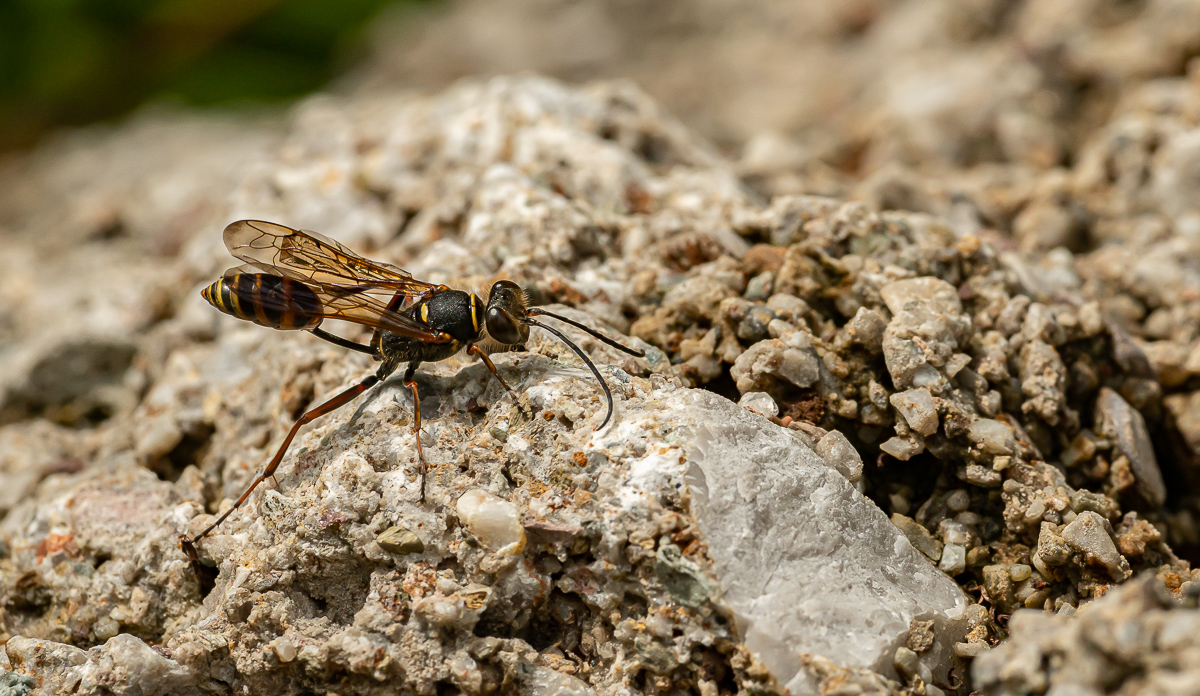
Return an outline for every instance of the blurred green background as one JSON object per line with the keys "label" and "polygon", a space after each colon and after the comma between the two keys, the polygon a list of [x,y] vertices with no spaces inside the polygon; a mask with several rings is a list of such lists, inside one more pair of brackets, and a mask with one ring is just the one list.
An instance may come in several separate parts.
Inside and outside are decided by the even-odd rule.
{"label": "blurred green background", "polygon": [[164,99],[197,106],[285,100],[319,88],[363,51],[365,25],[387,5],[416,4],[419,0],[0,0],[0,152],[28,146],[55,126],[81,124],[116,117],[148,100]]}

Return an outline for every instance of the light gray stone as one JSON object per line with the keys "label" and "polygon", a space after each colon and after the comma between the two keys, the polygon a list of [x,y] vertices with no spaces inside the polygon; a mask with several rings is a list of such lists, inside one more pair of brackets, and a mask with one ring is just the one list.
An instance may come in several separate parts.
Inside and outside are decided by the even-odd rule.
{"label": "light gray stone", "polygon": [[937,368],[951,359],[970,324],[969,318],[962,314],[962,306],[954,287],[939,278],[921,277],[894,281],[883,286],[879,293],[893,315],[884,333],[882,346],[887,368],[897,388],[934,386],[942,380]]}
{"label": "light gray stone", "polygon": [[901,461],[906,461],[925,450],[922,442],[914,438],[910,438],[892,437],[880,445],[880,449],[884,452]]}
{"label": "light gray stone", "polygon": [[747,392],[739,399],[738,404],[740,406],[765,417],[773,417],[778,415],[779,411],[778,405],[770,395],[764,392]]}
{"label": "light gray stone", "polygon": [[972,443],[985,453],[996,455],[1012,455],[1016,449],[1016,439],[1011,427],[1004,423],[990,419],[978,419],[971,424],[968,431],[968,436]]}
{"label": "light gray stone", "polygon": [[1119,582],[1127,579],[1132,575],[1128,562],[1119,552],[1109,533],[1107,521],[1097,513],[1090,511],[1085,511],[1077,515],[1076,519],[1062,529],[1061,536],[1078,552],[1083,554],[1087,563],[1099,564],[1106,568],[1113,579]]}
{"label": "light gray stone", "polygon": [[927,529],[911,518],[898,513],[893,513],[890,521],[909,541],[914,547],[934,562],[940,561],[943,549],[942,542],[933,537]]}
{"label": "light gray stone", "polygon": [[900,413],[910,427],[917,432],[925,436],[932,435],[938,429],[938,417],[936,407],[932,395],[928,389],[918,388],[892,394],[889,398],[890,402]]}
{"label": "light gray stone", "polygon": [[1135,478],[1138,492],[1152,505],[1161,505],[1166,499],[1166,489],[1149,434],[1143,416],[1116,392],[1107,387],[1102,387],[1096,403],[1096,417],[1099,433],[1115,439],[1119,450],[1129,459]]}
{"label": "light gray stone", "polygon": [[840,431],[833,430],[829,432],[818,440],[813,450],[822,457],[851,483],[855,483],[861,479],[863,470],[863,462],[860,454]]}

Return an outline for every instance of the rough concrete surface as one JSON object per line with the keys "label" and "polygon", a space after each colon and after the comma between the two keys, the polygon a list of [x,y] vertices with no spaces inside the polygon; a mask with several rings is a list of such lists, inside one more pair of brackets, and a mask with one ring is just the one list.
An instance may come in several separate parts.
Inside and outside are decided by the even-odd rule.
{"label": "rough concrete surface", "polygon": [[[419,66],[429,43],[384,41],[367,67],[336,91],[307,98],[283,114],[249,117],[149,109],[120,124],[69,133],[0,165],[0,407],[0,694],[325,693],[754,694],[1173,692],[1190,682],[1186,622],[1197,595],[1200,423],[1200,146],[1196,3],[749,3],[704,14],[705,3],[665,3],[639,24],[613,20],[622,4],[504,0],[484,10],[466,1],[424,20],[435,38],[497,18],[564,38],[542,47],[543,70],[561,73],[561,46],[580,49],[577,74],[630,74],[672,107],[680,121],[629,80],[572,85],[531,74],[472,79],[423,95],[397,89],[396,66]],[[428,496],[421,502],[409,391],[394,378],[301,431],[275,477],[199,545],[203,570],[198,578],[176,541],[205,527],[252,481],[298,415],[374,372],[371,360],[298,332],[273,331],[218,314],[198,293],[235,262],[221,244],[221,228],[243,217],[313,229],[422,278],[484,293],[500,277],[521,283],[533,300],[647,352],[634,359],[570,327],[563,328],[598,364],[617,401],[609,426],[599,385],[569,348],[536,328],[524,350],[492,355],[516,402],[477,360],[460,356],[418,371]],[[767,49],[805,71],[736,79]],[[595,38],[644,53],[569,40],[581,16],[610,18]],[[457,44],[501,56],[520,41],[516,29]],[[677,28],[652,45],[639,30]],[[369,332],[325,324],[351,340]]]}

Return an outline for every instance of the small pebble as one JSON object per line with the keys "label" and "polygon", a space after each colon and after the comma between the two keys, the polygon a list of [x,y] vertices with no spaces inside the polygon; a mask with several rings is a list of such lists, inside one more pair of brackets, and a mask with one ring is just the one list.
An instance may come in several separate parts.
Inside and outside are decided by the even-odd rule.
{"label": "small pebble", "polygon": [[938,430],[938,417],[936,407],[932,395],[928,389],[918,388],[892,394],[889,399],[890,403],[900,414],[914,431],[926,436],[931,435]]}
{"label": "small pebble", "polygon": [[972,537],[971,530],[963,524],[954,520],[944,520],[939,524],[940,535],[943,541],[948,544],[956,544],[965,547],[970,544]]}
{"label": "small pebble", "polygon": [[298,651],[295,645],[286,637],[280,636],[269,643],[269,646],[281,662],[285,663],[290,662],[296,658]]}
{"label": "small pebble", "polygon": [[935,368],[928,364],[924,364],[917,367],[913,372],[911,379],[912,385],[917,388],[930,388],[935,389],[942,385],[943,378],[940,372]]}
{"label": "small pebble", "polygon": [[1044,522],[1041,528],[1036,552],[1034,559],[1035,564],[1039,561],[1050,566],[1060,566],[1067,562],[1072,553],[1071,546],[1059,535],[1054,526]]}
{"label": "small pebble", "polygon": [[955,353],[947,362],[945,368],[946,374],[951,377],[955,376],[971,362],[971,356],[961,353]]}
{"label": "small pebble", "polygon": [[880,449],[884,452],[901,461],[907,461],[924,450],[924,446],[922,442],[915,441],[905,438],[893,437],[880,445]]}
{"label": "small pebble", "polygon": [[456,505],[458,515],[472,534],[485,546],[492,550],[516,555],[525,549],[525,536],[518,509],[514,504],[481,489],[470,489],[459,498]]}
{"label": "small pebble", "polygon": [[119,634],[120,630],[119,623],[110,616],[102,616],[93,624],[93,633],[98,641],[105,641]]}
{"label": "small pebble", "polygon": [[996,420],[988,419],[980,419],[971,424],[968,430],[968,438],[981,452],[997,455],[1010,455],[1015,452],[1016,442],[1012,429],[1006,424]]}
{"label": "small pebble", "polygon": [[765,271],[750,279],[747,284],[744,296],[747,299],[753,301],[765,301],[771,296],[774,280],[774,274],[769,271]]}
{"label": "small pebble", "polygon": [[1084,554],[1087,563],[1104,565],[1113,579],[1119,582],[1126,580],[1132,573],[1128,562],[1118,551],[1107,529],[1106,520],[1094,511],[1084,511],[1062,529],[1061,537],[1077,551]]}
{"label": "small pebble", "polygon": [[1015,582],[1021,582],[1027,579],[1031,576],[1032,572],[1031,566],[1024,564],[1014,564],[1009,567],[1010,578]]}
{"label": "small pebble", "polygon": [[993,488],[1001,486],[1002,482],[1002,478],[1000,472],[995,471],[990,468],[982,466],[978,464],[969,464],[962,471],[962,479],[969,483],[985,488]]}
{"label": "small pebble", "polygon": [[942,555],[939,564],[939,568],[951,576],[957,575],[965,570],[966,564],[966,549],[962,546],[955,544],[948,544],[943,549]]}
{"label": "small pebble", "polygon": [[755,304],[747,310],[745,315],[738,325],[736,331],[738,338],[751,343],[766,340],[769,336],[769,324],[777,318],[774,312],[760,304]]}
{"label": "small pebble", "polygon": [[1115,519],[1119,512],[1119,506],[1114,500],[1101,493],[1081,489],[1072,493],[1070,497],[1071,509],[1076,513],[1081,513],[1085,511],[1091,511],[1110,519]]}
{"label": "small pebble", "polygon": [[986,652],[990,649],[986,642],[965,642],[955,643],[954,648],[954,652],[957,657],[964,658],[974,658]]}
{"label": "small pebble", "polygon": [[860,307],[854,316],[846,326],[846,330],[854,341],[865,347],[870,351],[876,353],[881,350],[884,331],[887,326],[887,320],[880,311],[863,307]]}
{"label": "small pebble", "polygon": [[956,512],[962,512],[968,509],[970,502],[969,494],[964,490],[960,489],[956,489],[946,496],[945,500],[947,507]]}
{"label": "small pebble", "polygon": [[928,651],[933,645],[935,641],[934,629],[934,621],[930,620],[924,621],[913,619],[910,623],[909,631],[906,640],[906,647],[915,652],[920,653]]}
{"label": "small pebble", "polygon": [[894,666],[903,679],[907,681],[918,675],[920,670],[920,664],[919,657],[917,653],[903,646],[896,649],[894,656]]}
{"label": "small pebble", "polygon": [[990,560],[991,550],[988,546],[977,546],[970,549],[967,554],[967,564],[972,567],[981,565]]}
{"label": "small pebble", "polygon": [[982,522],[983,518],[977,513],[968,510],[955,515],[955,520],[961,524],[969,526],[979,524]]}
{"label": "small pebble", "polygon": [[851,483],[856,483],[862,478],[863,464],[861,456],[846,437],[840,431],[832,430],[819,439],[815,446],[814,451],[828,463],[836,469]]}
{"label": "small pebble", "polygon": [[999,414],[1002,406],[1002,398],[1000,393],[995,390],[990,390],[978,397],[978,401],[980,409],[985,415],[992,416]]}
{"label": "small pebble", "polygon": [[1041,517],[1046,513],[1046,506],[1044,501],[1039,499],[1030,504],[1026,510],[1024,516],[1027,522],[1033,522],[1041,519]]}
{"label": "small pebble", "polygon": [[738,405],[762,416],[769,418],[777,416],[779,412],[779,406],[770,395],[764,392],[747,392],[738,400]]}
{"label": "small pebble", "polygon": [[891,519],[892,523],[905,535],[916,549],[936,563],[940,560],[943,550],[942,542],[933,537],[928,530],[913,519],[900,514],[892,514]]}
{"label": "small pebble", "polygon": [[1024,600],[1024,607],[1032,609],[1043,608],[1050,595],[1051,591],[1051,587],[1044,587],[1030,593]]}
{"label": "small pebble", "polygon": [[424,545],[417,535],[402,527],[394,526],[389,528],[376,537],[376,542],[387,551],[398,554],[407,554],[420,553],[424,551]]}

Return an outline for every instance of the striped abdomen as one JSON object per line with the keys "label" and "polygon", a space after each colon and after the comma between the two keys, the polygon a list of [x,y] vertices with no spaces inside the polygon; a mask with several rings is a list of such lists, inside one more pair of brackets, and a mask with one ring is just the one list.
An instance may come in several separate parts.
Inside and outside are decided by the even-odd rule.
{"label": "striped abdomen", "polygon": [[303,283],[290,279],[268,274],[239,273],[222,278],[203,289],[202,295],[209,303],[224,313],[267,327],[285,330],[299,330],[316,328],[322,321],[322,305],[314,291]]}

